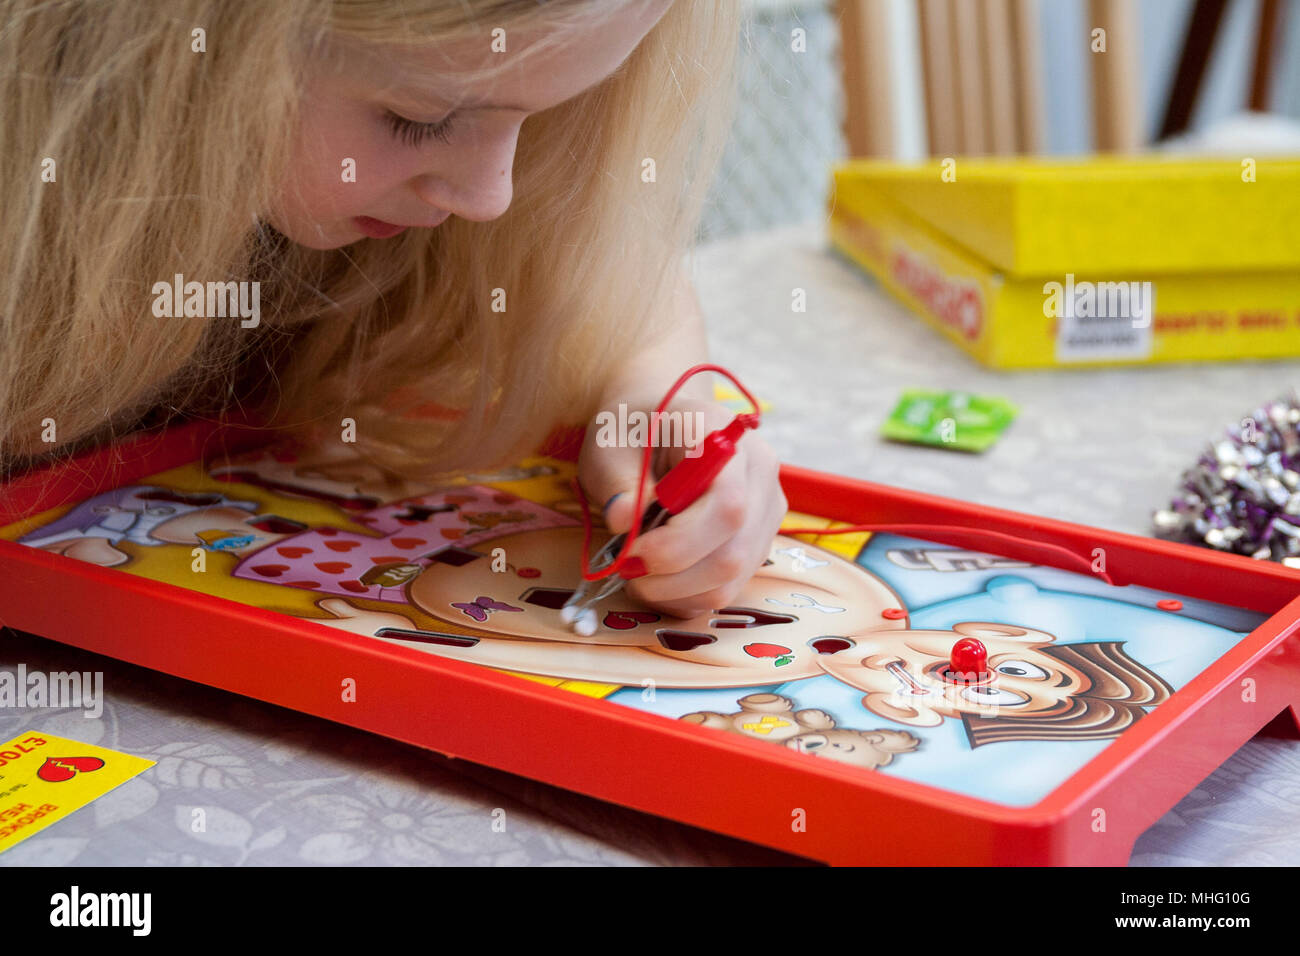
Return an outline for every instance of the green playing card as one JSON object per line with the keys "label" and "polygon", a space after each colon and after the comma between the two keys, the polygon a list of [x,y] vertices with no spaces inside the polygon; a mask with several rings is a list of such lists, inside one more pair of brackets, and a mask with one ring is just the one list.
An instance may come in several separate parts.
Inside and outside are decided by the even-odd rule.
{"label": "green playing card", "polygon": [[881,430],[887,439],[979,453],[994,444],[1018,413],[1017,407],[1007,400],[957,391],[933,391],[907,388]]}

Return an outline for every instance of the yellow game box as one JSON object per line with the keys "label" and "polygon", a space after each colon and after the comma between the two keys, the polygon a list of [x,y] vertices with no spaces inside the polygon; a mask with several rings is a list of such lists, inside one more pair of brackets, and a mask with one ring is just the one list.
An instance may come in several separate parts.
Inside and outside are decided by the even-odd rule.
{"label": "yellow game box", "polygon": [[1261,160],[1253,167],[1217,160],[1099,160],[1073,163],[959,160],[946,170],[942,160],[914,167],[864,160],[837,166],[828,210],[832,245],[870,273],[905,304],[985,364],[999,368],[1104,365],[1300,356],[1300,161]]}

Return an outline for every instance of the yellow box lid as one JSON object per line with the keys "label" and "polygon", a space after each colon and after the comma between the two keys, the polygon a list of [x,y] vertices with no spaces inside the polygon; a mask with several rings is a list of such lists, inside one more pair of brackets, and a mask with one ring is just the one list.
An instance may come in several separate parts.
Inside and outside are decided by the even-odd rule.
{"label": "yellow box lid", "polygon": [[857,190],[872,190],[887,196],[975,255],[1011,275],[1041,276],[1086,272],[1093,275],[1300,268],[1300,158],[1176,158],[1154,155],[1128,158],[1103,157],[1074,160],[962,158],[907,164],[874,160],[853,160],[835,165],[832,201],[850,201]]}

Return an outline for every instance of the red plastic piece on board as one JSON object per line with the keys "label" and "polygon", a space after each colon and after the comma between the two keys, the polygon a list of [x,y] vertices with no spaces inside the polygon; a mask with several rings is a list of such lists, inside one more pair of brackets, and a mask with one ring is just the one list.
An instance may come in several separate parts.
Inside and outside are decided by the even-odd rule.
{"label": "red plastic piece on board", "polygon": [[986,674],[988,662],[987,648],[977,639],[967,637],[954,643],[950,656],[948,675],[949,679],[973,682]]}

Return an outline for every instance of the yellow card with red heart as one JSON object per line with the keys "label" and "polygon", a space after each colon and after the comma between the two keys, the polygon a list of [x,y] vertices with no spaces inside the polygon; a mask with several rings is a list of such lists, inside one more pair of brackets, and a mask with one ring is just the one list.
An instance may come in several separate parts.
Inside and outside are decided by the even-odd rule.
{"label": "yellow card with red heart", "polygon": [[27,731],[0,745],[0,853],[47,827],[154,765],[154,761],[36,731]]}

